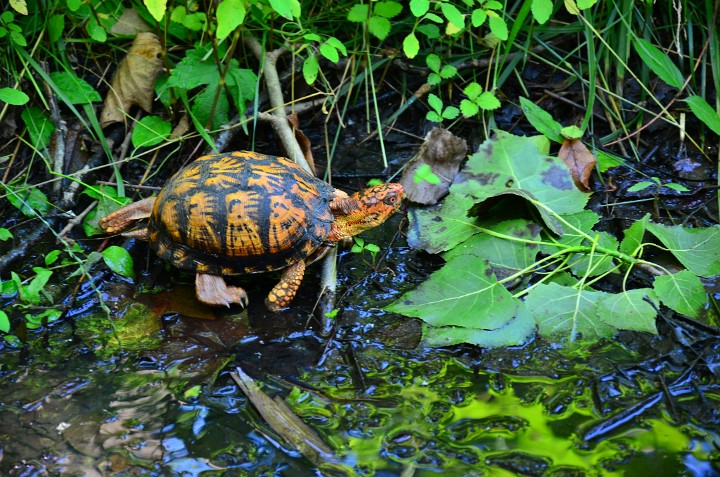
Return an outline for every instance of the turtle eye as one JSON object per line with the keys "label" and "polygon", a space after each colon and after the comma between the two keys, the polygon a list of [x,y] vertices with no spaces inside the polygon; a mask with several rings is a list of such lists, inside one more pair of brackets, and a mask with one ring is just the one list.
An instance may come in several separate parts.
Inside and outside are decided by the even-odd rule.
{"label": "turtle eye", "polygon": [[395,194],[391,194],[382,199],[384,200],[383,201],[386,205],[393,206],[397,204],[399,200],[399,197]]}

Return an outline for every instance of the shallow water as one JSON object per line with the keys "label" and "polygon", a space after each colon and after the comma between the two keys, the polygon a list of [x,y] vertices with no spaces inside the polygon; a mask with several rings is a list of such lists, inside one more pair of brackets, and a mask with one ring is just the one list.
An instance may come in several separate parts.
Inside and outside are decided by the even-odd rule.
{"label": "shallow water", "polygon": [[[538,340],[516,349],[485,350],[463,346],[442,351],[416,347],[419,323],[380,311],[380,307],[421,279],[437,262],[401,246],[395,247],[374,275],[370,255],[341,254],[341,287],[361,283],[340,300],[344,307],[331,340],[304,328],[315,294],[311,274],[295,307],[276,316],[266,313],[257,299],[248,310],[209,320],[172,316],[161,319],[148,311],[149,297],[131,298],[133,285],[109,280],[100,285],[116,316],[135,316],[131,326],[114,330],[128,341],[120,349],[97,303],[80,303],[73,319],[49,326],[47,334],[39,333],[26,352],[5,347],[0,354],[0,438],[2,475],[172,475],[195,476],[236,475],[317,475],[318,468],[292,449],[265,423],[229,375],[238,365],[262,384],[266,394],[285,397],[295,412],[332,447],[336,456],[324,467],[326,475],[563,475],[607,475],[702,476],[718,474],[719,420],[716,354],[718,337],[696,331],[692,339],[679,346],[670,327],[659,337],[626,332],[615,341],[572,352]],[[262,278],[251,286],[251,298],[268,286]],[[697,362],[696,349],[703,353],[705,361]]]}

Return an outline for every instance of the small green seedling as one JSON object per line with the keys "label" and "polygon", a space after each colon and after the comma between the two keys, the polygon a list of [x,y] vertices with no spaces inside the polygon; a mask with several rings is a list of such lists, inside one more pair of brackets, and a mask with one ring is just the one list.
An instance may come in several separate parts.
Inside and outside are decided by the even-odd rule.
{"label": "small green seedling", "polygon": [[439,185],[442,181],[436,174],[432,172],[432,167],[428,164],[421,164],[415,172],[413,176],[413,180],[417,183],[421,183],[424,181],[434,185]]}
{"label": "small green seedling", "polygon": [[628,188],[627,192],[638,192],[642,191],[651,187],[655,187],[655,194],[658,195],[663,187],[680,192],[687,192],[690,190],[682,185],[671,182],[666,183],[662,183],[658,177],[653,176],[650,181],[643,181],[639,182]]}
{"label": "small green seedling", "polygon": [[370,243],[365,243],[364,239],[356,237],[354,237],[354,243],[351,249],[351,252],[356,253],[361,253],[367,251],[371,253],[373,263],[375,262],[376,256],[380,249],[377,245]]}

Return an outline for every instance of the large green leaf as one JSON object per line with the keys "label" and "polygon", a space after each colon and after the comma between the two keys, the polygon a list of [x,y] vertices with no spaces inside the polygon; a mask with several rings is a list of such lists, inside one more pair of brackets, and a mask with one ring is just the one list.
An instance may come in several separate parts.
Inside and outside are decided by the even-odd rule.
{"label": "large green leaf", "polygon": [[536,285],[527,295],[525,303],[538,324],[540,334],[547,337],[557,338],[567,335],[570,341],[596,339],[601,337],[610,338],[616,333],[617,329],[599,318],[597,312],[597,304],[606,294],[602,292],[587,290],[582,290],[551,283]]}
{"label": "large green leaf", "polygon": [[430,346],[449,346],[462,343],[468,343],[488,348],[519,345],[525,343],[535,330],[536,325],[524,303],[520,303],[515,317],[510,319],[506,324],[496,329],[488,330],[465,327],[425,327],[423,334],[423,344]]}
{"label": "large green leaf", "polygon": [[476,219],[467,215],[474,205],[490,199],[498,200],[502,198],[521,197],[536,206],[547,226],[560,234],[565,230],[555,219],[555,215],[573,214],[582,211],[587,201],[588,196],[576,189],[565,165],[557,158],[547,156],[539,151],[536,140],[515,136],[498,130],[493,138],[486,140],[477,153],[471,156],[459,177],[451,186],[449,195],[439,206],[410,212],[411,223],[408,237],[412,246],[434,253],[450,249],[478,232]]}
{"label": "large green leaf", "polygon": [[657,296],[652,289],[643,288],[631,290],[615,294],[608,294],[598,301],[597,314],[599,318],[618,329],[641,331],[657,334],[656,323],[656,309],[653,304],[657,305]]}
{"label": "large green leaf", "polygon": [[705,277],[709,277],[720,274],[720,227],[694,228],[689,228],[681,226],[665,226],[648,222],[646,226],[647,230],[658,238],[681,263],[694,274]]}
{"label": "large green leaf", "polygon": [[389,310],[409,316],[419,317],[432,326],[456,326],[486,330],[497,329],[507,325],[516,315],[520,304],[497,280],[488,263],[482,258],[471,256],[464,256],[450,261],[442,268],[434,273],[414,290],[408,292],[395,302],[388,306]]}
{"label": "large green leaf", "polygon": [[684,270],[674,274],[664,275],[656,277],[653,284],[654,289],[661,301],[667,306],[677,312],[695,318],[699,317],[707,302],[707,295],[702,283],[698,277],[689,271]]}
{"label": "large green leaf", "polygon": [[492,235],[485,233],[475,235],[443,255],[446,261],[451,261],[456,258],[466,257],[470,255],[486,259],[496,273],[502,269],[514,272],[525,269],[534,263],[538,252],[538,246],[535,242],[539,236],[540,227],[526,219],[515,219],[501,222],[487,220],[478,222],[478,226],[484,229],[492,231]]}

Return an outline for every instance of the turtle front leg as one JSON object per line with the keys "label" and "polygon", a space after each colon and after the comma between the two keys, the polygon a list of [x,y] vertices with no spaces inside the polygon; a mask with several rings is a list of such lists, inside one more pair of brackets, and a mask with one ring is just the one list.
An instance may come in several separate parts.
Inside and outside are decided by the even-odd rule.
{"label": "turtle front leg", "polygon": [[305,261],[301,260],[286,268],[283,273],[280,281],[271,291],[265,301],[266,306],[270,311],[275,312],[288,306],[295,296],[304,276],[306,266]]}
{"label": "turtle front leg", "polygon": [[232,286],[228,286],[222,277],[218,275],[196,273],[196,294],[199,301],[212,306],[223,306],[230,307],[230,304],[240,304],[246,307],[248,303],[248,297],[246,292],[240,287]]}
{"label": "turtle front leg", "polygon": [[102,218],[97,223],[103,231],[107,233],[113,233],[120,232],[126,228],[134,221],[145,218],[150,217],[156,198],[152,197],[129,204],[121,208]]}

